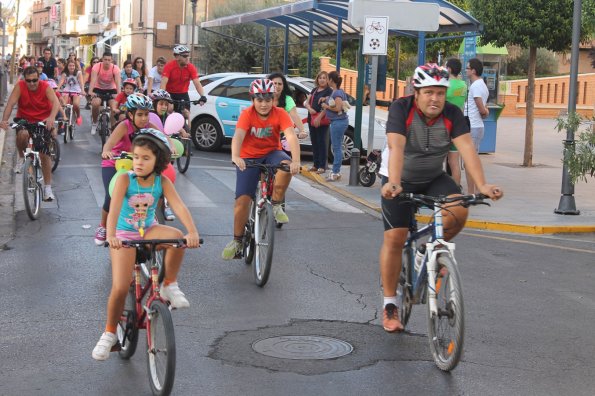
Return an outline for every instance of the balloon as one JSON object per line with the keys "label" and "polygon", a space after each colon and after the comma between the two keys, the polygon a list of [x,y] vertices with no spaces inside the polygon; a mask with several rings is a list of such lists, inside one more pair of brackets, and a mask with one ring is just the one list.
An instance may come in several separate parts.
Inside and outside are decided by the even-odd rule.
{"label": "balloon", "polygon": [[171,156],[173,157],[171,158],[177,158],[183,155],[184,151],[184,146],[180,140],[173,138],[169,140],[174,143],[173,144],[175,147],[176,154]]}
{"label": "balloon", "polygon": [[[123,170],[127,171],[132,170],[133,163],[131,158],[130,155],[127,155],[127,158],[121,158],[117,160],[116,159],[115,166],[116,170]],[[122,152],[121,157],[126,155],[128,153]]]}
{"label": "balloon", "polygon": [[185,122],[183,114],[177,113],[173,113],[168,116],[165,122],[164,128],[163,130],[167,135],[171,135],[179,132],[183,127]]}
{"label": "balloon", "polygon": [[176,178],[176,174],[175,169],[171,163],[170,163],[166,169],[162,172],[162,176],[164,176],[168,178],[172,183],[175,183]]}
{"label": "balloon", "polygon": [[121,169],[116,172],[116,173],[112,178],[109,184],[108,191],[111,198],[113,191],[113,190],[115,186],[117,178],[122,174],[128,173],[127,172],[127,170],[123,169]]}
{"label": "balloon", "polygon": [[162,122],[160,118],[156,113],[150,112],[149,115],[149,122],[156,126],[157,126],[160,131],[164,131],[164,127]]}

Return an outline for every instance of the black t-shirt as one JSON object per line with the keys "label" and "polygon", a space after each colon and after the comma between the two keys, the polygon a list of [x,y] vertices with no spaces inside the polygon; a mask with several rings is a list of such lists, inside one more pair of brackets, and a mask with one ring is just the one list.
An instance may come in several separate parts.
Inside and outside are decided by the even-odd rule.
{"label": "black t-shirt", "polygon": [[43,56],[39,57],[38,61],[43,62],[44,66],[43,67],[43,72],[48,78],[49,79],[55,79],[55,69],[57,66],[57,62],[55,58],[51,57],[50,58],[47,62]]}
{"label": "black t-shirt", "polygon": [[432,180],[443,172],[443,163],[449,150],[451,140],[466,133],[470,133],[461,110],[456,106],[446,102],[442,114],[429,122],[425,121],[423,116],[415,105],[414,96],[408,96],[397,100],[390,105],[387,126],[387,133],[396,133],[406,136],[407,140],[405,148],[402,180],[411,183],[424,183]]}

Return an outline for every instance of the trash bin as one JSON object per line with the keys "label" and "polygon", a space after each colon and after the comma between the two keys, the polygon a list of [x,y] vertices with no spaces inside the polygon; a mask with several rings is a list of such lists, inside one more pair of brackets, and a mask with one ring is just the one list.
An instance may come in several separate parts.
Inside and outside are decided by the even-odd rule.
{"label": "trash bin", "polygon": [[497,121],[505,105],[500,105],[488,104],[489,115],[484,121],[484,136],[481,142],[479,150],[480,153],[494,153],[496,150],[496,143]]}

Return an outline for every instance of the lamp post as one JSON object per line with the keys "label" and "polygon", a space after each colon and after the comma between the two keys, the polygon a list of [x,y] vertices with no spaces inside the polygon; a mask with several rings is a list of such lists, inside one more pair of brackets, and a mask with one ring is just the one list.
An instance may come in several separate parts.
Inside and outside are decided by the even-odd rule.
{"label": "lamp post", "polygon": [[190,54],[190,62],[194,64],[193,60],[194,60],[195,33],[196,19],[196,11],[197,1],[199,0],[189,0],[191,1],[192,11],[192,34]]}

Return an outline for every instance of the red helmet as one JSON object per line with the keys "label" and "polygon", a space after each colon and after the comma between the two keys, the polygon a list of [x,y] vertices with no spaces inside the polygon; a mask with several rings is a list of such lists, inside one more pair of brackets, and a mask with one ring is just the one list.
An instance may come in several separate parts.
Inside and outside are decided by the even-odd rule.
{"label": "red helmet", "polygon": [[436,86],[449,87],[449,74],[448,70],[436,64],[428,63],[428,64],[417,67],[414,72],[413,80],[415,88],[421,88],[425,87]]}
{"label": "red helmet", "polygon": [[249,92],[252,98],[272,98],[275,92],[275,87],[272,81],[268,79],[261,78],[261,79],[254,80],[251,84]]}
{"label": "red helmet", "polygon": [[122,86],[126,86],[124,85],[128,84],[132,85],[135,89],[137,88],[137,84],[135,80],[136,79],[128,78],[122,82]]}

